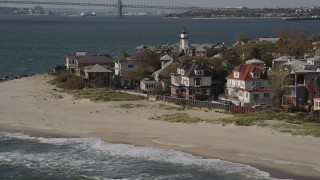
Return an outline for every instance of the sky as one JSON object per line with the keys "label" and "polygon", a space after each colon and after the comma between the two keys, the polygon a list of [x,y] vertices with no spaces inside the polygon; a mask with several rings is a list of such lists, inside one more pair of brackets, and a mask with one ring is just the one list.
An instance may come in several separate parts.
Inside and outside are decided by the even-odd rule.
{"label": "sky", "polygon": [[301,7],[320,6],[320,0],[174,0],[177,1],[182,2],[190,5],[210,7],[234,7],[245,6],[251,8],[273,8],[280,7],[282,8]]}

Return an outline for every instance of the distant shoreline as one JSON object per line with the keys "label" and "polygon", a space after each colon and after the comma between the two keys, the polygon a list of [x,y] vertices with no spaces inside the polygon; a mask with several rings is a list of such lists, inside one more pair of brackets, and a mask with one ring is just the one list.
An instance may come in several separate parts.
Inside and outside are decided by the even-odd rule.
{"label": "distant shoreline", "polygon": [[206,19],[213,20],[222,20],[239,19],[282,19],[282,17],[195,17],[191,18],[183,17],[164,17],[162,18],[169,19],[188,19],[203,20],[201,19],[208,20]]}

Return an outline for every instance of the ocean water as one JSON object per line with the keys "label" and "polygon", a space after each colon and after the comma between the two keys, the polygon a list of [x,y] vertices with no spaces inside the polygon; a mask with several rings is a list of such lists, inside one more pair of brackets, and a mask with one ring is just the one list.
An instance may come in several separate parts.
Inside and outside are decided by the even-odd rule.
{"label": "ocean water", "polygon": [[202,179],[237,180],[268,179],[272,179],[269,174],[252,167],[245,165],[233,163],[216,159],[206,159],[181,152],[175,151],[121,144],[112,144],[106,143],[99,139],[89,138],[55,138],[33,137],[27,134],[0,132],[0,179],[66,179],[159,179],[163,180],[172,179],[191,179],[189,180]]}
{"label": "ocean water", "polygon": [[7,76],[14,76],[49,71],[53,66],[65,63],[65,55],[73,53],[78,50],[84,50],[90,53],[107,53],[116,59],[118,54],[122,49],[132,54],[135,47],[142,45],[171,44],[180,42],[178,35],[183,27],[188,28],[189,39],[190,43],[215,43],[219,42],[234,43],[236,34],[242,34],[247,37],[252,39],[265,36],[269,37],[273,35],[276,29],[280,27],[293,28],[299,28],[303,27],[309,34],[319,33],[320,23],[313,21],[284,21],[280,19],[200,19],[196,20],[192,19],[167,19],[157,16],[128,16],[123,19],[119,19],[113,16],[75,17],[53,16],[0,16],[0,78]]}

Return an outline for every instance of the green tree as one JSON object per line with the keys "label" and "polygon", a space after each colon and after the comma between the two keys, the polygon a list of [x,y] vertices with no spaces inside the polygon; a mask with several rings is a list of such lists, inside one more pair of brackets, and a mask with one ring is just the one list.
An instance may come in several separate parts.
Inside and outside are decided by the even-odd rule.
{"label": "green tree", "polygon": [[122,58],[124,59],[131,56],[126,52],[126,51],[122,49],[122,51],[121,49],[118,55],[120,59]]}
{"label": "green tree", "polygon": [[233,66],[237,66],[241,63],[240,58],[241,57],[237,54],[236,50],[233,49],[228,51],[223,55],[224,59],[225,59],[229,62],[228,63],[232,64]]}

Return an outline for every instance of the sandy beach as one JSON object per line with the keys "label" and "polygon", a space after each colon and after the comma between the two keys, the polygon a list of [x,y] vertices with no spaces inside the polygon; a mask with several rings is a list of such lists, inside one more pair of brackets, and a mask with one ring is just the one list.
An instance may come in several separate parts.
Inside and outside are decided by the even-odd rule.
{"label": "sandy beach", "polygon": [[[0,131],[20,131],[43,135],[89,137],[95,137],[111,143],[123,143],[144,146],[178,150],[200,156],[216,158],[238,163],[250,165],[271,173],[275,177],[298,179],[320,179],[320,138],[297,136],[277,132],[269,128],[263,128],[254,126],[246,127],[241,127],[233,125],[220,125],[205,123],[192,124],[172,123],[150,120],[150,117],[162,115],[176,112],[176,110],[167,110],[159,105],[165,102],[153,102],[146,100],[127,102],[91,102],[85,99],[76,99],[70,95],[56,91],[55,87],[47,82],[52,78],[47,75],[35,75],[35,76],[12,80],[0,83]],[[182,111],[190,115],[206,119],[222,118],[232,116],[228,114],[219,113],[214,110],[205,111],[204,109],[189,109]],[[132,108],[124,108],[119,106],[123,104],[138,104],[143,105]]]}

